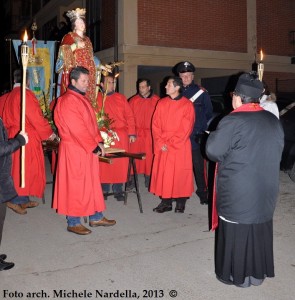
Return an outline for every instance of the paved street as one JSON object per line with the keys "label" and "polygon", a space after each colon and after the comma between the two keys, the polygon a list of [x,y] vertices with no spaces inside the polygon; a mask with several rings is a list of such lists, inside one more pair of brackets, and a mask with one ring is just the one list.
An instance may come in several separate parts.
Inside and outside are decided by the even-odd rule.
{"label": "paved street", "polygon": [[[27,215],[18,215],[9,210],[7,212],[1,249],[0,253],[6,253],[11,260],[15,262],[15,267],[8,271],[0,272],[0,299],[134,299],[136,295],[140,299],[177,299],[181,300],[212,299],[251,299],[267,300],[271,299],[282,300],[294,299],[295,289],[295,217],[295,185],[285,173],[281,172],[281,191],[274,219],[275,278],[266,280],[262,286],[243,289],[225,285],[215,279],[214,268],[214,233],[208,231],[208,207],[200,205],[198,197],[194,196],[189,200],[184,214],[175,214],[174,211],[161,214],[154,213],[151,209],[159,203],[158,198],[148,193],[144,186],[142,177],[140,177],[140,188],[143,204],[143,215],[139,212],[136,195],[129,194],[127,206],[112,197],[108,197],[105,217],[117,219],[117,225],[107,228],[94,228],[89,236],[80,236],[67,232],[65,218],[51,209],[52,184],[46,186],[46,203],[29,210]],[[52,179],[48,171],[48,180]]]}

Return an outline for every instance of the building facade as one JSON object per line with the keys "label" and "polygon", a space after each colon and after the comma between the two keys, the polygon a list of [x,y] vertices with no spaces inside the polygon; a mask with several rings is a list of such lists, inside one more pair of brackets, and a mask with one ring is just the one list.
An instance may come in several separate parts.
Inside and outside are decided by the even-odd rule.
{"label": "building facade", "polygon": [[136,80],[140,77],[149,77],[155,90],[160,95],[161,84],[164,78],[172,73],[172,68],[177,62],[188,60],[196,66],[196,80],[200,83],[212,80],[219,86],[213,93],[222,93],[225,78],[242,71],[250,71],[254,62],[260,62],[260,50],[264,55],[264,78],[272,91],[280,91],[295,92],[295,64],[291,64],[291,59],[295,54],[294,32],[295,28],[295,0],[226,0],[184,0],[180,1],[168,0],[164,1],[154,0],[85,0],[65,1],[49,0],[32,17],[40,27],[39,39],[47,38],[49,24],[58,23],[64,20],[65,11],[78,7],[87,7],[87,29],[94,46],[95,54],[105,63],[121,60],[125,63],[120,66],[119,91],[130,97],[136,92]]}

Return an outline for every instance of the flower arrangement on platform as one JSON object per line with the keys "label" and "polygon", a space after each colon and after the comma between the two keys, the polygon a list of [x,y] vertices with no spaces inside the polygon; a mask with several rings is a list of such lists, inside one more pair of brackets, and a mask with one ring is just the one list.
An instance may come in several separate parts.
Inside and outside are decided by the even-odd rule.
{"label": "flower arrangement on platform", "polygon": [[[104,142],[104,146],[107,148],[114,145],[116,140],[119,141],[119,137],[115,131],[113,130],[112,125],[114,122],[104,110],[106,98],[107,97],[108,85],[106,85],[105,91],[102,91],[99,86],[101,78],[101,75],[106,76],[111,73],[112,73],[114,68],[119,66],[125,62],[119,61],[104,65],[100,63],[96,70],[97,71],[96,78],[97,76],[96,87],[96,94],[101,91],[102,95],[102,106],[99,110],[96,103],[93,105],[96,112],[96,117],[98,126],[102,137]],[[114,76],[116,77],[120,74],[118,73]]]}
{"label": "flower arrangement on platform", "polygon": [[116,132],[112,129],[111,125],[113,124],[114,120],[110,118],[108,114],[104,112],[104,105],[96,114],[97,123],[103,140],[104,142],[104,147],[109,147],[115,145],[115,140],[118,140],[119,142],[119,138]]}
{"label": "flower arrangement on platform", "polygon": [[115,140],[119,141],[119,137],[115,131],[113,129],[111,125],[114,123],[114,120],[110,118],[108,114],[104,112],[104,107],[107,94],[107,88],[106,91],[102,92],[103,98],[102,102],[102,106],[96,114],[96,118],[97,122],[102,138],[104,142],[104,147],[108,148],[109,147],[115,145]]}

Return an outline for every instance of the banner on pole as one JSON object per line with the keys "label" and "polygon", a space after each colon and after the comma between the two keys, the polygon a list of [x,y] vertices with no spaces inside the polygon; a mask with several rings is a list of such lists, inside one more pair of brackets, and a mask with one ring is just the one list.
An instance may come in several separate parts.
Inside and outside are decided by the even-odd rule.
{"label": "banner on pole", "polygon": [[[29,59],[27,68],[29,73],[30,83],[30,88],[34,93],[39,101],[42,108],[43,103],[46,107],[53,99],[54,95],[54,68],[55,46],[55,41],[30,40],[26,43],[29,47]],[[17,59],[20,64],[21,62],[20,52],[20,48],[22,41],[20,40],[12,40]]]}

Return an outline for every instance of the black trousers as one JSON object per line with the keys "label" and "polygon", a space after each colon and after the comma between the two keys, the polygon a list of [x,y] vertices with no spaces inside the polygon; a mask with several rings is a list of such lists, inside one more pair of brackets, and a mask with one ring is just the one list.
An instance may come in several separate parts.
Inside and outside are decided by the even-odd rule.
{"label": "black trousers", "polygon": [[4,203],[0,203],[0,244],[1,246],[2,235],[4,223],[5,218],[6,214],[6,204]]}
{"label": "black trousers", "polygon": [[207,188],[206,177],[207,168],[205,168],[204,158],[202,155],[201,148],[199,147],[196,149],[192,149],[193,171],[194,169],[195,181],[197,186],[197,190],[196,193],[201,200],[207,200],[208,190]]}

